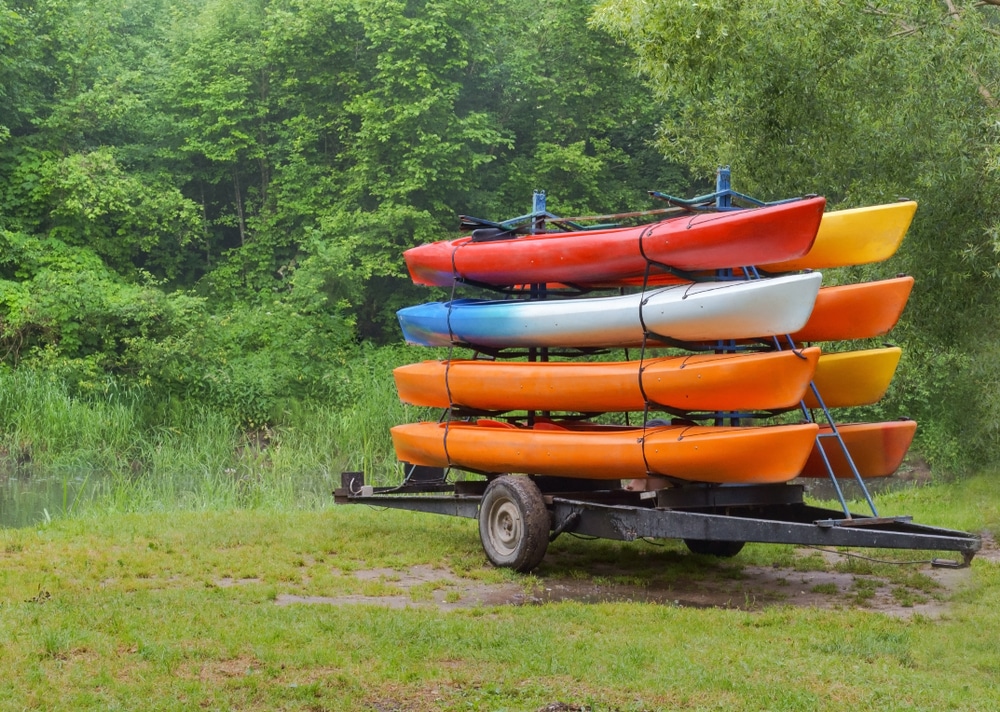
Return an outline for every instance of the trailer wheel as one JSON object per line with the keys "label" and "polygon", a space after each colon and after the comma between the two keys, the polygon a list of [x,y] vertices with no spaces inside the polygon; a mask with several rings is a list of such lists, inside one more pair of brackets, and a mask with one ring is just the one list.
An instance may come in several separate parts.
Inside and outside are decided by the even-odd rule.
{"label": "trailer wheel", "polygon": [[684,539],[684,543],[692,553],[703,555],[714,556],[722,558],[729,558],[735,556],[743,549],[745,542],[740,541],[718,540]]}
{"label": "trailer wheel", "polygon": [[540,563],[546,552],[551,524],[551,518],[538,487],[528,477],[517,477],[504,475],[490,482],[483,495],[478,516],[480,536],[483,548],[490,562],[497,567],[510,568],[523,573],[530,571]]}

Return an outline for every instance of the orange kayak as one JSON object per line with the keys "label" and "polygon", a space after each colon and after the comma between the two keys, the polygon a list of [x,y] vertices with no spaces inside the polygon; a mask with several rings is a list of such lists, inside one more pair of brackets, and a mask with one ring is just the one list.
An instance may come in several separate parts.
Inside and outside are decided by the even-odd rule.
{"label": "orange kayak", "polygon": [[647,429],[610,426],[561,427],[548,424],[544,429],[519,428],[508,424],[482,420],[475,423],[456,421],[441,423],[426,422],[395,426],[391,432],[397,458],[403,462],[434,467],[450,467],[483,473],[515,472],[542,475],[608,480],[662,476],[696,482],[720,483],[784,483],[801,473],[819,428],[815,423],[761,427],[663,426]]}
{"label": "orange kayak", "polygon": [[[862,423],[838,425],[837,428],[858,471],[862,478],[877,478],[892,475],[902,463],[914,436],[917,425],[912,419],[877,423]],[[820,435],[801,473],[801,477],[829,477],[819,449],[821,443],[837,478],[846,479],[854,477],[839,441],[831,436],[830,426],[822,426],[819,431]]]}
{"label": "orange kayak", "polygon": [[[831,408],[867,405],[880,401],[888,389],[901,356],[901,349],[897,347],[882,348],[827,354],[820,356],[813,381],[825,405]],[[811,388],[807,388],[804,400],[807,408],[818,408],[819,404]]]}
{"label": "orange kayak", "polygon": [[885,334],[897,323],[908,300],[914,281],[909,275],[886,280],[821,288],[815,302],[811,317],[803,328],[791,336],[797,343],[826,341],[836,341],[869,338]]}
{"label": "orange kayak", "polygon": [[472,360],[426,361],[396,368],[393,374],[401,401],[415,405],[444,408],[454,405],[474,410],[501,412],[523,410],[590,412],[643,411],[647,397],[654,406],[687,411],[733,411],[778,410],[797,406],[808,386],[821,354],[816,347],[797,351],[733,354],[703,354],[621,362],[519,362]]}
{"label": "orange kayak", "polygon": [[[913,287],[914,279],[910,276],[903,276],[892,279],[819,288],[809,319],[803,327],[790,335],[797,344],[812,342],[854,340],[884,335],[895,326],[901,316]],[[623,340],[617,343],[618,347],[641,347],[641,340],[631,341]],[[654,347],[670,345],[661,342],[649,341],[646,346]],[[712,342],[698,342],[705,346]]]}

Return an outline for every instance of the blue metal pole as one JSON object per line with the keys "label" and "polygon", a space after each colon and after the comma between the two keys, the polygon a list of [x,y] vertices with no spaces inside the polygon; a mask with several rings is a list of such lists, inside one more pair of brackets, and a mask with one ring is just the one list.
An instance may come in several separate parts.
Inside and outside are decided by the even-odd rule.
{"label": "blue metal pole", "polygon": [[732,207],[731,184],[731,173],[728,165],[717,169],[716,200],[716,207],[720,209]]}
{"label": "blue metal pole", "polygon": [[[720,209],[731,207],[732,203],[730,192],[731,186],[731,173],[729,167],[719,167],[717,171],[716,192],[716,207]],[[716,351],[722,353],[735,350],[735,341],[718,341]],[[734,273],[731,269],[716,270],[716,275],[721,278],[731,278]],[[719,426],[724,425],[724,414],[718,412],[715,419],[715,424]],[[737,417],[730,417],[730,424],[737,427],[741,420]]]}
{"label": "blue metal pole", "polygon": [[546,212],[546,193],[543,191],[535,190],[533,193],[532,210],[532,214],[538,216],[533,223],[532,230],[532,234],[544,231],[544,226],[545,220],[544,215]]}

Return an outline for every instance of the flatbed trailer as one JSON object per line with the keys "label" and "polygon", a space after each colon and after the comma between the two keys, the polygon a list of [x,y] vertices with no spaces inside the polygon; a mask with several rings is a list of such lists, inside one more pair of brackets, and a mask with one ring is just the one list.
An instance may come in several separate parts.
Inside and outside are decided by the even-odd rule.
{"label": "flatbed trailer", "polygon": [[618,481],[502,475],[485,480],[446,482],[443,469],[411,467],[403,484],[394,488],[365,485],[363,472],[344,472],[334,498],[338,504],[360,504],[477,519],[484,552],[493,565],[527,573],[542,561],[548,544],[564,532],[626,542],[644,538],[683,540],[691,552],[726,557],[736,555],[747,541],[816,546],[919,550],[960,553],[961,561],[934,559],[936,566],[967,567],[982,544],[978,535],[913,523],[910,516],[882,517],[857,515],[806,504],[803,486],[795,484],[732,486],[682,485],[641,493],[614,486]]}

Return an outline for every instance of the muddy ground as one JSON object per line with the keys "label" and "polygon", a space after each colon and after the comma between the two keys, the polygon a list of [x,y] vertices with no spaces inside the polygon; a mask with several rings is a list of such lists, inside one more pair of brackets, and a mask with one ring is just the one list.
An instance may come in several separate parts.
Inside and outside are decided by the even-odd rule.
{"label": "muddy ground", "polygon": [[[546,572],[564,572],[557,555],[551,553],[537,573],[514,582],[488,583],[460,577],[447,569],[416,565],[406,570],[384,569],[357,570],[351,574],[363,580],[378,580],[393,584],[400,594],[387,596],[310,596],[278,595],[276,605],[316,604],[329,605],[371,604],[394,608],[427,607],[448,610],[481,606],[536,605],[559,601],[598,602],[642,602],[675,606],[756,610],[773,605],[831,608],[859,607],[901,617],[919,615],[935,618],[946,612],[950,596],[971,579],[971,568],[938,568],[926,562],[905,564],[906,575],[859,573],[844,565],[847,554],[807,548],[796,551],[796,557],[812,557],[809,565],[767,566],[740,565],[738,557],[718,567],[709,560],[697,575],[682,575],[667,581],[647,578],[623,566],[596,564],[588,566],[585,577]],[[994,538],[987,536],[976,559],[1000,563],[1000,551]],[[850,552],[862,562],[868,552]]]}

